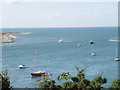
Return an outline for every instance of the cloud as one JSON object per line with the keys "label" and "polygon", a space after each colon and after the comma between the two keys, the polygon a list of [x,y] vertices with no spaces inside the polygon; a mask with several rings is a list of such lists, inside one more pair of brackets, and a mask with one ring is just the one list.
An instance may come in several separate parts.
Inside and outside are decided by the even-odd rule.
{"label": "cloud", "polygon": [[11,4],[18,3],[18,0],[2,0],[7,4]]}
{"label": "cloud", "polygon": [[81,13],[80,16],[104,16],[100,13],[94,12],[83,12],[85,13]]}
{"label": "cloud", "polygon": [[59,18],[63,18],[65,16],[61,13],[40,13],[42,14],[34,15],[39,18],[40,17],[47,18],[48,19]]}
{"label": "cloud", "polygon": [[47,16],[54,17],[62,17],[63,15],[64,14],[56,13],[48,13]]}

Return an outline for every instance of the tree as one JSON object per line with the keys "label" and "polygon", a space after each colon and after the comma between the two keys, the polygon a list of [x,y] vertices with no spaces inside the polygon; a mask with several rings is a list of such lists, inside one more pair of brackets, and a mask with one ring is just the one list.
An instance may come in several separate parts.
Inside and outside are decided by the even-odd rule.
{"label": "tree", "polygon": [[65,79],[63,80],[67,80],[71,78],[71,76],[69,72],[63,72],[62,74],[58,75],[57,79],[60,80]]}
{"label": "tree", "polygon": [[111,82],[113,83],[108,87],[111,88],[117,88],[115,89],[119,88],[120,90],[120,79],[115,79]]}
{"label": "tree", "polygon": [[2,75],[0,75],[2,77],[0,77],[2,81],[2,90],[10,90],[10,78],[8,76],[8,70],[6,69],[2,71]]}
{"label": "tree", "polygon": [[46,75],[42,75],[42,76],[38,81],[37,79],[38,84],[34,84],[37,86],[41,88],[48,89],[46,90],[53,88],[60,88],[60,86],[59,85],[55,85],[55,80],[50,79],[52,78],[52,74],[44,74]]}
{"label": "tree", "polygon": [[63,82],[61,86],[62,86],[62,88],[70,89],[74,90],[76,87],[75,83],[71,81],[67,81]]}
{"label": "tree", "polygon": [[97,88],[98,89],[103,88],[102,85],[107,82],[107,79],[106,78],[102,78],[102,76],[100,75],[96,77],[90,82],[90,88]]}

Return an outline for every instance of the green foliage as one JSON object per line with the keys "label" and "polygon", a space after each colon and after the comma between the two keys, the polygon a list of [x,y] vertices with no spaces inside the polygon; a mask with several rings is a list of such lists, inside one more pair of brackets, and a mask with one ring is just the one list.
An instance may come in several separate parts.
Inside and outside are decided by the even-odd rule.
{"label": "green foliage", "polygon": [[[107,82],[107,79],[102,77],[102,74],[99,75],[92,80],[91,81],[87,79],[86,78],[84,72],[88,67],[82,68],[84,69],[79,69],[79,68],[75,66],[75,68],[76,68],[78,72],[77,73],[73,78],[72,74],[71,76],[69,72],[64,72],[61,74],[57,76],[57,80],[61,80],[65,81],[60,84],[62,85],[57,85],[55,80],[51,80],[49,77],[49,75],[46,75],[42,77],[39,84],[37,84],[38,87],[45,88],[56,88],[61,89],[59,88],[72,89],[70,90],[75,89],[73,90],[77,89],[75,90],[79,89],[83,90],[89,88],[89,89],[91,88],[95,88],[99,89],[102,88],[102,85]],[[42,80],[42,83],[41,81]]]}
{"label": "green foliage", "polygon": [[8,72],[6,68],[5,70],[2,71],[2,76],[1,74],[2,82],[2,90],[10,90],[10,80],[8,76]]}
{"label": "green foliage", "polygon": [[70,79],[74,82],[79,82],[79,79],[77,77],[73,77]]}
{"label": "green foliage", "polygon": [[80,79],[82,80],[78,82],[77,86],[78,88],[82,88],[83,89],[88,87],[90,83],[90,81],[86,79]]}
{"label": "green foliage", "polygon": [[90,88],[99,88],[97,89],[104,88],[101,86],[107,82],[107,79],[106,78],[102,78],[102,74],[99,75],[93,79],[90,83]]}
{"label": "green foliage", "polygon": [[78,72],[82,72],[83,73],[88,67],[87,65],[86,67],[81,69],[81,71],[79,67],[75,66],[75,67]]}
{"label": "green foliage", "polygon": [[63,80],[67,80],[71,78],[71,76],[69,72],[63,72],[62,74],[58,75],[57,79],[60,80],[65,79]]}
{"label": "green foliage", "polygon": [[36,86],[44,88],[55,88],[60,87],[55,85],[55,80],[51,80],[52,76],[52,74],[46,74],[42,76],[40,80],[38,80],[36,81],[40,83],[34,85],[36,85]]}
{"label": "green foliage", "polygon": [[115,79],[111,82],[113,83],[108,87],[111,88],[119,88],[120,90],[120,79]]}
{"label": "green foliage", "polygon": [[71,81],[66,81],[62,83],[62,88],[74,89],[75,87],[75,83]]}
{"label": "green foliage", "polygon": [[83,72],[79,71],[76,76],[77,77],[80,82],[82,80],[80,79],[85,79],[85,76]]}

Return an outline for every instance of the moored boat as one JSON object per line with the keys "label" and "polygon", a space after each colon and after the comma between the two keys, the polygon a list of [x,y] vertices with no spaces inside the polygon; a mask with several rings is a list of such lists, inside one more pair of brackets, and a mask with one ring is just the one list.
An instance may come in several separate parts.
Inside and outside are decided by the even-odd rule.
{"label": "moored boat", "polygon": [[78,42],[77,46],[80,47],[81,46]]}
{"label": "moored boat", "polygon": [[[37,72],[33,72],[30,74],[34,77],[38,76],[42,76],[42,75],[46,74],[45,71],[41,70],[37,71],[36,69]],[[37,50],[35,50],[35,54],[37,57],[38,53]],[[36,58],[35,60],[37,60]],[[35,66],[37,66],[36,64]]]}
{"label": "moored boat", "polygon": [[45,74],[45,71],[39,71],[31,73],[32,76],[41,76]]}
{"label": "moored boat", "polygon": [[19,69],[23,69],[28,68],[26,66],[21,64],[21,65],[18,66]]}
{"label": "moored boat", "polygon": [[120,58],[118,57],[117,57],[113,60],[118,61],[120,61]]}
{"label": "moored boat", "polygon": [[89,43],[90,44],[96,44],[94,42],[90,40]]}
{"label": "moored boat", "polygon": [[92,53],[91,56],[96,56],[96,54],[94,53]]}
{"label": "moored boat", "polygon": [[64,41],[62,38],[57,42],[61,43],[65,42]]}

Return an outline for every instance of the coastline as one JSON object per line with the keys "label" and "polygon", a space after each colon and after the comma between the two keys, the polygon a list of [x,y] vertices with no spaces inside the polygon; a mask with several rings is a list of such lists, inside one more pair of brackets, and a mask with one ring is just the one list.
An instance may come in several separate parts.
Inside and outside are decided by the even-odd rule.
{"label": "coastline", "polygon": [[17,34],[27,34],[29,32],[21,32],[9,31],[3,31],[5,32],[0,32],[0,42],[3,43],[12,43],[16,41],[16,39],[10,35]]}

